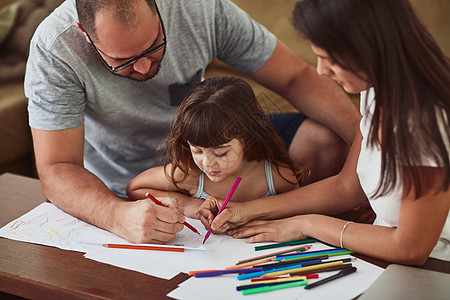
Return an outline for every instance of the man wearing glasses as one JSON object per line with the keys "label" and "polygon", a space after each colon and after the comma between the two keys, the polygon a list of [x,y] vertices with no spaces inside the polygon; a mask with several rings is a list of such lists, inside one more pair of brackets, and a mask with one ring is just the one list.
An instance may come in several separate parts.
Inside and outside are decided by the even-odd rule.
{"label": "man wearing glasses", "polygon": [[[170,240],[182,229],[184,218],[175,208],[155,206],[150,200],[124,201],[125,187],[134,176],[155,165],[155,151],[168,134],[179,104],[188,90],[202,79],[206,67],[215,56],[246,74],[258,82],[282,95],[309,117],[296,131],[302,119],[294,126],[294,144],[303,146],[302,150],[295,152],[305,164],[334,159],[310,155],[324,152],[319,147],[333,150],[328,142],[338,140],[338,144],[344,144],[337,136],[350,143],[357,129],[359,114],[355,107],[337,87],[317,76],[316,72],[259,24],[228,0],[108,0],[107,0],[67,0],[40,25],[32,39],[25,81],[25,89],[29,102],[29,116],[33,137],[37,167],[44,191],[49,200],[66,212],[136,243],[162,243]],[[317,136],[327,143],[314,141]],[[325,128],[333,128],[338,135]]]}

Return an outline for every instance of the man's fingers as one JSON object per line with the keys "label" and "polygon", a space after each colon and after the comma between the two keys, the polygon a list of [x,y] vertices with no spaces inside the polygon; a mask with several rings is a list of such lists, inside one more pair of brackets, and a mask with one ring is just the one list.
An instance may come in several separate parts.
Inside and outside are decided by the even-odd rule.
{"label": "man's fingers", "polygon": [[185,219],[184,215],[177,211],[176,209],[168,207],[164,207],[155,205],[154,209],[155,217],[159,220],[163,222],[170,223],[182,223],[186,220]]}

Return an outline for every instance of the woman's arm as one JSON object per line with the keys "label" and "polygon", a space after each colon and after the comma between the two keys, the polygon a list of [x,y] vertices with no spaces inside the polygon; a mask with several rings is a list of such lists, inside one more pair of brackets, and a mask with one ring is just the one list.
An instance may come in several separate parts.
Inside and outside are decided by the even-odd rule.
{"label": "woman's arm", "polygon": [[[210,225],[215,232],[223,232],[231,228],[234,228],[246,223],[251,220],[258,219],[277,219],[302,214],[308,214],[317,213],[330,215],[334,215],[345,212],[362,204],[367,201],[366,197],[359,183],[356,171],[357,162],[359,155],[362,136],[358,133],[351,148],[345,164],[341,172],[337,175],[315,183],[279,195],[263,198],[241,203],[229,203],[226,209],[218,216],[214,220]],[[222,204],[221,203],[207,199],[200,209],[200,214],[205,226],[209,227],[208,220],[213,219],[209,216],[218,210],[217,206]]]}
{"label": "woman's arm", "polygon": [[[186,216],[199,219],[198,210],[203,201],[203,200],[195,198],[185,194],[166,177],[164,166],[160,166],[149,169],[138,175],[133,179],[129,183],[126,190],[129,199],[134,200],[145,199],[147,193],[149,193],[156,197],[169,207],[175,207]],[[189,184],[192,178],[186,178],[184,182],[180,186],[181,188],[185,188],[190,191]],[[171,165],[167,165],[167,171],[170,172]]]}
{"label": "woman's arm", "polygon": [[[436,244],[448,216],[450,205],[450,191],[438,193],[431,191],[425,196],[416,200],[410,195],[402,199],[398,228],[363,224],[349,223],[343,232],[346,221],[323,215],[305,215],[272,221],[253,221],[237,229],[230,231],[229,234],[236,238],[250,237],[247,242],[275,241],[280,242],[304,238],[306,236],[314,237],[324,242],[338,246],[342,246],[361,254],[396,263],[421,265],[425,262]],[[440,171],[435,168],[423,168],[423,172],[428,172],[431,177]]]}

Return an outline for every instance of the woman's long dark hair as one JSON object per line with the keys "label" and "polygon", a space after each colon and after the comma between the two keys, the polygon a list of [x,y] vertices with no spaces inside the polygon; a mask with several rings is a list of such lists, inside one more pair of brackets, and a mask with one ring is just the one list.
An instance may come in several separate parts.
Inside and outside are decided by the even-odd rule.
{"label": "woman's long dark hair", "polygon": [[[290,168],[297,177],[298,182],[302,181],[304,174],[296,169],[284,146],[282,141],[263,112],[250,85],[241,79],[233,77],[213,77],[205,80],[194,87],[185,97],[180,107],[168,138],[165,144],[165,149],[171,162],[175,166],[167,176],[176,186],[193,170],[198,169],[193,159],[188,142],[192,145],[208,148],[212,148],[230,142],[233,138],[242,141],[244,148],[244,159],[248,161],[268,161],[278,168],[281,166]],[[178,168],[186,175],[180,180],[174,178],[174,172]]]}
{"label": "woman's long dark hair", "polygon": [[417,17],[408,0],[305,0],[297,2],[293,14],[294,22],[297,29],[316,46],[327,51],[333,61],[340,66],[355,72],[362,71],[368,75],[369,84],[375,89],[376,101],[368,142],[371,147],[381,145],[382,157],[381,182],[374,196],[383,195],[391,191],[399,182],[403,183],[404,195],[408,194],[414,188],[416,199],[426,194],[436,182],[420,173],[419,167],[423,165],[424,159],[430,159],[442,170],[439,191],[447,191],[450,185],[449,138],[450,104],[450,69],[449,60],[440,49],[435,41]]}

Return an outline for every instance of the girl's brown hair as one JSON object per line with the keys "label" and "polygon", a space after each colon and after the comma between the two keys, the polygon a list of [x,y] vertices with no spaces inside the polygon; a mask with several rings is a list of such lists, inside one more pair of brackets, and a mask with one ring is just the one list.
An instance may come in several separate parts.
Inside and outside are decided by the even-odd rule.
{"label": "girl's brown hair", "polygon": [[[233,77],[213,77],[205,80],[194,87],[186,96],[181,104],[169,136],[165,144],[165,149],[170,161],[174,165],[168,177],[175,185],[184,180],[191,171],[198,169],[193,159],[188,142],[192,145],[207,148],[212,148],[230,142],[233,138],[243,142],[244,154],[244,159],[248,161],[261,161],[266,160],[276,166],[277,170],[281,166],[290,168],[297,177],[298,182],[302,182],[303,174],[296,169],[281,139],[277,134],[261,108],[250,85],[241,79]],[[174,180],[174,173],[177,169],[181,170],[185,176],[180,179]]]}

